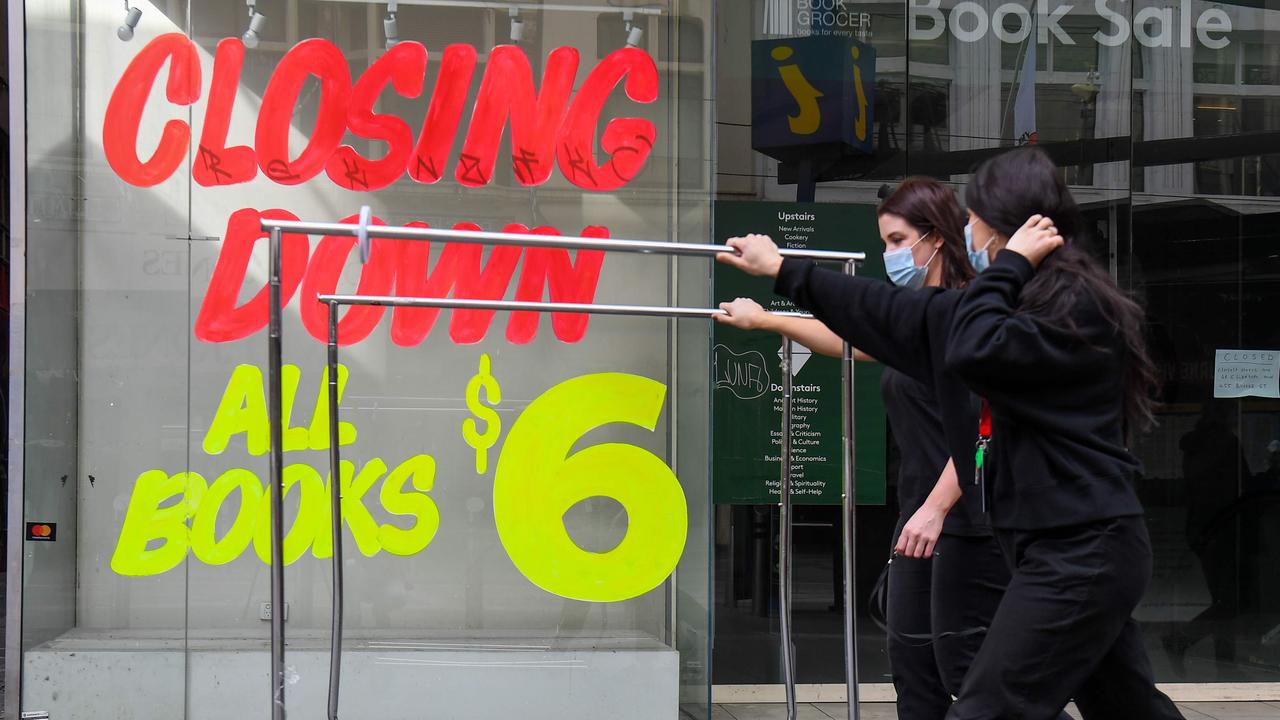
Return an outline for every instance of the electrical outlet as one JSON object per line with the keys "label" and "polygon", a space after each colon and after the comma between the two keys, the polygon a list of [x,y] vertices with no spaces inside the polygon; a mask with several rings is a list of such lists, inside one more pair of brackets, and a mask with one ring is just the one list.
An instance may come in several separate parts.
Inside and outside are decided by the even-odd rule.
{"label": "electrical outlet", "polygon": [[[271,621],[273,618],[272,602],[262,602],[260,605],[260,612],[259,616],[261,621]],[[286,601],[284,605],[283,619],[287,622],[288,618],[289,605]]]}

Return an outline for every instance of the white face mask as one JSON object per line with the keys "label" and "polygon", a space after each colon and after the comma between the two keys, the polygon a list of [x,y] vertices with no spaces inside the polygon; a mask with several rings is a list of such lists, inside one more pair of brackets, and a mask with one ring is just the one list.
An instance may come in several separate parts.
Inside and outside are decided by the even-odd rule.
{"label": "white face mask", "polygon": [[980,273],[989,267],[990,261],[988,249],[990,245],[992,238],[988,238],[982,249],[976,249],[973,236],[973,226],[971,222],[965,226],[965,232],[966,247],[968,254],[969,260],[975,271]]}
{"label": "white face mask", "polygon": [[914,261],[913,248],[930,235],[932,230],[921,237],[909,247],[888,251],[883,254],[887,276],[894,284],[904,288],[915,289],[922,287],[926,278],[928,267],[937,254],[937,248],[924,265],[916,265]]}

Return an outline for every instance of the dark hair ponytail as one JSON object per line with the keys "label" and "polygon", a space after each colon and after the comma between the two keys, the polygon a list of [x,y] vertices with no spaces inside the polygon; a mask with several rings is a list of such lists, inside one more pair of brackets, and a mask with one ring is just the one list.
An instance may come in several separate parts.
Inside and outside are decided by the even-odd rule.
{"label": "dark hair ponytail", "polygon": [[1127,352],[1125,387],[1125,417],[1131,429],[1144,430],[1153,423],[1153,394],[1157,386],[1157,375],[1144,338],[1145,318],[1142,308],[1116,285],[1111,276],[1078,245],[1082,218],[1058,168],[1040,148],[1021,148],[998,155],[980,165],[966,189],[966,204],[991,228],[1009,238],[1035,213],[1049,217],[1067,243],[1047,257],[1032,280],[1024,287],[1017,312],[1033,313],[1054,324],[1076,329],[1073,313],[1083,295],[1093,298],[1114,327]]}
{"label": "dark hair ponytail", "polygon": [[877,208],[877,217],[888,214],[901,217],[922,235],[931,231],[943,241],[939,251],[943,261],[941,285],[946,288],[962,288],[976,275],[969,262],[964,240],[964,227],[967,222],[955,194],[950,188],[934,179],[925,177],[908,177]]}

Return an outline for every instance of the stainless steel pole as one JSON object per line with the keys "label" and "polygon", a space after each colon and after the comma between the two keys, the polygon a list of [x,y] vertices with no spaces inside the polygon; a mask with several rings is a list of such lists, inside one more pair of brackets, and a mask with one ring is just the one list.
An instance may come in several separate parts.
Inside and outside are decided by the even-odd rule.
{"label": "stainless steel pole", "polygon": [[284,720],[286,714],[285,697],[284,563],[283,556],[284,521],[283,514],[283,432],[282,373],[281,235],[281,229],[273,229],[270,234],[269,269],[269,326],[268,343],[269,365],[268,394],[270,429],[270,462],[271,564],[271,658],[272,720]]}
{"label": "stainless steel pole", "polygon": [[[451,298],[320,294],[316,296],[318,302],[345,305],[390,306],[512,311],[552,312],[603,315],[640,316],[709,319],[728,314],[717,308],[678,307],[530,301],[482,300],[459,298]],[[806,313],[794,312],[776,312],[772,314],[804,318],[813,318]]]}
{"label": "stainless steel pole", "polygon": [[[846,684],[849,720],[857,720],[860,716],[856,647],[856,487],[855,386],[853,348],[845,342],[842,362],[843,412],[843,440],[842,537],[844,577],[843,599],[846,671]],[[845,272],[851,276],[855,273],[855,262],[845,262]]]}
{"label": "stainless steel pole", "polygon": [[[688,255],[712,257],[724,253],[736,253],[734,249],[726,245],[548,235],[525,233],[511,233],[344,223],[322,223],[267,219],[263,219],[260,226],[266,231],[277,229],[288,232],[358,237],[361,259],[366,260],[371,252],[371,238],[425,241],[448,241],[487,245],[507,245],[527,247],[544,247],[671,255]],[[804,258],[827,262],[864,261],[865,253],[782,248],[779,252],[785,257]]]}
{"label": "stainless steel pole", "polygon": [[327,364],[328,386],[330,482],[332,550],[332,619],[328,714],[329,720],[337,720],[338,714],[343,635],[343,606],[344,592],[343,569],[343,530],[339,422],[338,314],[340,305],[335,302],[328,302],[328,341]]}
{"label": "stainless steel pole", "polygon": [[780,565],[780,623],[784,681],[788,720],[796,720],[797,713],[794,649],[792,641],[791,621],[792,569],[792,542],[791,489],[792,459],[791,424],[793,381],[792,372],[793,348],[791,339],[783,337],[781,370],[783,386],[781,432],[780,531],[779,555]]}
{"label": "stainless steel pole", "polygon": [[318,302],[346,305],[369,305],[512,311],[556,312],[585,314],[692,318],[709,319],[727,313],[715,308],[701,308],[573,303],[488,300],[378,296],[359,296],[322,294],[317,296]]}

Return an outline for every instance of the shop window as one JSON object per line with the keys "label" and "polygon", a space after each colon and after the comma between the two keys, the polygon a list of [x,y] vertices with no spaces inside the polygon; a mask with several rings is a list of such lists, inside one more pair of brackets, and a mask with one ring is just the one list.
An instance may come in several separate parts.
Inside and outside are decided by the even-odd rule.
{"label": "shop window", "polygon": [[[1280,97],[1236,97],[1216,95],[1197,95],[1193,117],[1194,137],[1216,137],[1255,133],[1280,131]],[[1280,196],[1280,155],[1271,154],[1198,161],[1196,165],[1196,192],[1212,195]]]}
{"label": "shop window", "polygon": [[[1020,64],[1028,42],[1034,41],[1034,32],[1028,38],[1019,43],[1001,42],[1001,68],[1007,70],[1017,70]],[[1017,32],[1023,19],[1013,14],[1007,14],[1002,17],[1002,25],[1004,32],[1009,33]]]}
{"label": "shop window", "polygon": [[1243,43],[1242,83],[1248,85],[1280,85],[1280,48],[1276,44],[1276,39],[1269,42],[1260,41]]}
{"label": "shop window", "polygon": [[[906,28],[904,16],[897,14],[888,14],[872,13],[870,42],[875,47],[878,61],[888,58],[905,57],[907,52],[906,41]],[[912,42],[913,52],[918,43]]]}
{"label": "shop window", "polygon": [[[1001,43],[1001,65],[1004,70],[1016,71],[1020,69],[1029,43],[1035,41],[1036,34],[1032,33],[1027,39],[1019,43]],[[1049,66],[1050,46],[1039,44],[1036,49],[1036,70],[1045,71]],[[1011,32],[1015,31],[1019,25],[1016,16],[1006,16],[1003,23],[1006,31]]]}
{"label": "shop window", "polygon": [[1193,76],[1196,83],[1234,84],[1236,80],[1236,63],[1238,50],[1233,44],[1217,50],[1207,48],[1200,43],[1196,43],[1193,53]]}
{"label": "shop window", "polygon": [[[1270,154],[1243,158],[1242,164],[1242,194],[1253,196],[1280,196],[1280,155]],[[1244,98],[1241,104],[1241,131],[1245,133],[1274,132],[1280,130],[1280,98]]]}
{"label": "shop window", "polygon": [[901,128],[904,111],[904,92],[905,78],[900,75],[877,77],[874,99],[875,106],[873,115],[876,128],[876,146],[880,151],[889,150],[898,150],[902,148]]}
{"label": "shop window", "polygon": [[[910,62],[915,63],[920,63],[942,65],[949,65],[951,61],[949,50],[949,43],[952,37],[951,32],[944,32],[936,38],[925,40],[912,40],[910,46]],[[944,13],[949,27],[952,21],[949,13]]]}
{"label": "shop window", "polygon": [[[1093,36],[1103,28],[1099,18],[1083,18],[1073,23],[1062,22],[1059,26],[1071,41],[1065,43],[1053,32],[1048,33],[1049,42],[1036,45],[1036,71],[1074,72],[1085,73],[1100,67],[1099,44]],[[1039,33],[1034,33],[1021,43],[1001,43],[1001,69],[1015,71],[1020,69],[1029,42],[1034,41]],[[1004,31],[1012,33],[1018,30],[1021,20],[1015,15],[1004,15],[1003,20]],[[1135,68],[1141,68],[1141,61],[1135,44]]]}
{"label": "shop window", "polygon": [[[332,3],[317,3],[311,8],[298,14],[298,39],[317,37],[329,39],[345,47],[360,48],[368,43],[369,20],[371,7],[364,4]],[[404,22],[403,17],[414,13],[406,13],[407,7],[397,11],[398,22]],[[401,39],[422,41],[415,35],[402,35]],[[382,8],[375,5],[378,19],[380,24]]]}
{"label": "shop window", "polygon": [[[190,7],[190,18],[193,35],[219,39],[225,36],[237,36],[244,31],[247,20],[247,8],[245,2],[191,2]],[[264,47],[274,43],[287,43],[291,38],[289,29],[296,26],[297,21],[296,4],[287,0],[256,0],[255,9],[269,20],[258,33]]]}
{"label": "shop window", "polygon": [[[1072,141],[1094,137],[1096,115],[1090,103],[1073,93],[1070,85],[1037,83],[1035,87],[1036,125],[1039,143]],[[1004,132],[1006,141],[1011,141],[1013,99],[1009,93],[1017,90],[1016,85],[1009,83],[1002,83],[1001,107],[1008,109],[1005,115]]]}
{"label": "shop window", "polygon": [[629,21],[620,13],[602,13],[597,17],[596,26],[596,44],[598,58],[604,58],[618,48],[626,46],[629,34],[628,23],[639,27],[644,31],[639,44],[642,49],[648,50],[653,33],[653,26],[648,15],[637,14]]}
{"label": "shop window", "polygon": [[[705,29],[702,19],[690,16],[668,18],[664,16],[663,20],[667,27],[657,31],[658,51],[656,57],[667,58],[679,62],[702,62],[704,57],[705,37]],[[597,48],[606,55],[612,49],[605,47]],[[675,41],[673,50],[672,45],[673,35]]]}
{"label": "shop window", "polygon": [[[1193,133],[1196,138],[1232,135],[1241,132],[1241,114],[1240,99],[1236,97],[1215,95],[1197,95],[1194,102],[1193,121]],[[1195,163],[1195,192],[1216,195],[1238,195],[1242,193],[1242,163],[1240,158],[1224,158]]]}
{"label": "shop window", "polygon": [[1052,40],[1052,67],[1055,72],[1088,72],[1099,67],[1099,45],[1093,36],[1102,27],[1098,18],[1084,18],[1077,24],[1061,23],[1061,29],[1075,44],[1064,44],[1055,34],[1049,33]]}
{"label": "shop window", "polygon": [[[456,43],[473,45],[484,54],[487,45],[508,43],[507,13],[499,13],[503,21],[502,32],[492,43],[488,38],[486,31],[487,18],[495,13],[486,9],[463,7],[449,7],[441,5],[411,6],[401,2],[397,12],[397,21],[400,39],[420,42],[425,45],[431,55],[429,74],[444,47]],[[381,35],[381,6],[379,9],[377,34]],[[538,53],[529,52],[531,58]]]}
{"label": "shop window", "polygon": [[950,149],[949,144],[948,118],[949,112],[949,83],[941,82],[918,82],[912,84],[910,88],[907,113],[911,126],[910,148],[931,151],[945,151]]}
{"label": "shop window", "polygon": [[[197,35],[216,38],[220,33],[229,34],[246,20],[246,7],[244,3],[224,2],[204,3],[196,3],[191,7],[190,20],[193,31]],[[267,3],[263,3],[259,12],[276,21],[273,25],[277,33],[283,29],[283,16],[276,12],[274,18],[267,13]],[[284,2],[275,2],[272,9],[283,9]]]}
{"label": "shop window", "polygon": [[[610,97],[601,116],[603,122],[612,117],[638,117],[648,119],[660,128],[672,128],[667,131],[660,130],[659,137],[674,136],[674,141],[661,142],[654,148],[652,158],[629,184],[628,188],[658,188],[669,187],[672,181],[671,172],[678,172],[681,184],[690,188],[704,188],[705,158],[704,103],[682,102],[673,127],[663,111],[655,105],[639,105],[631,101],[622,92],[615,92]],[[671,72],[668,77],[678,85],[673,91],[677,97],[688,98],[705,97],[704,73],[695,71]]]}
{"label": "shop window", "polygon": [[[1131,141],[1135,144],[1141,142],[1145,139],[1145,106],[1146,94],[1142,92],[1131,92],[1130,115],[1130,133]],[[1145,172],[1144,168],[1133,166],[1131,173],[1131,188],[1133,192],[1143,192],[1145,188]]]}
{"label": "shop window", "polygon": [[596,38],[597,56],[602,59],[619,48],[626,47],[629,35],[628,23],[643,30],[639,45],[643,50],[653,47],[655,43],[658,50],[656,57],[669,59],[674,62],[702,62],[705,50],[705,29],[702,19],[691,16],[671,17],[664,15],[659,18],[649,15],[635,14],[630,21],[621,12],[617,13],[601,13],[596,20]]}

